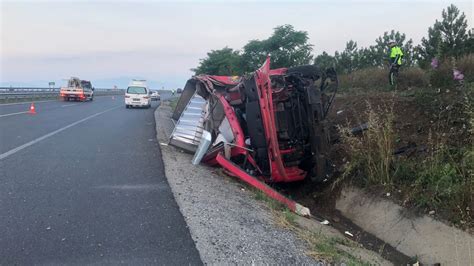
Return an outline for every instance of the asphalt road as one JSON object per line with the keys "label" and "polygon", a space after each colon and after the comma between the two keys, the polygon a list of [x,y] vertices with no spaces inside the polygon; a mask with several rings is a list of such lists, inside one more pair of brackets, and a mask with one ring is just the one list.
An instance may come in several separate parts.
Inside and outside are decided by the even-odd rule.
{"label": "asphalt road", "polygon": [[156,138],[153,112],[159,103],[155,101],[151,109],[125,109],[122,96],[95,97],[93,102],[82,103],[53,101],[36,103],[36,115],[21,113],[28,110],[29,104],[0,105],[0,264],[131,264],[135,265],[152,264],[182,265],[187,264],[202,264],[185,222],[178,208],[164,174],[160,151]]}

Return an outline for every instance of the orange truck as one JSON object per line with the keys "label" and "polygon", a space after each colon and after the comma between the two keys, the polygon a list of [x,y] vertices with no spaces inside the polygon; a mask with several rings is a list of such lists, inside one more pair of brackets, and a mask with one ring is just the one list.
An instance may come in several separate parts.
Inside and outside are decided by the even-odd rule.
{"label": "orange truck", "polygon": [[94,96],[94,89],[92,86],[90,81],[82,80],[75,77],[71,77],[68,81],[67,86],[61,87],[60,92],[60,97],[65,101],[85,101],[89,100],[92,101]]}

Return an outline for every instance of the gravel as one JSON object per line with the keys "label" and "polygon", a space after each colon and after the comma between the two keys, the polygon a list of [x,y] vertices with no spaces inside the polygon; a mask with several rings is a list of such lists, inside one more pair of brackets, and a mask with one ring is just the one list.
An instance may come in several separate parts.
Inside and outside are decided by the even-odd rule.
{"label": "gravel", "polygon": [[196,166],[191,164],[192,156],[167,145],[173,126],[171,119],[171,108],[165,104],[155,110],[157,137],[161,147],[166,176],[182,213],[190,230],[193,239],[204,263],[209,264],[277,264],[282,265],[307,264],[318,264],[318,262],[305,255],[306,247],[304,242],[296,237],[293,232],[277,226],[273,219],[271,211],[264,203],[255,199],[253,192],[248,190],[247,186],[235,180],[221,174],[219,168],[212,168],[200,165]]}

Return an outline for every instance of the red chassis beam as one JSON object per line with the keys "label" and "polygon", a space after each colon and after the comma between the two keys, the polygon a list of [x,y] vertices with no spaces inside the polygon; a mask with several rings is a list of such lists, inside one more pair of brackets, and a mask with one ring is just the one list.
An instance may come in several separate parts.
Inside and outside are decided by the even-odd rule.
{"label": "red chassis beam", "polygon": [[281,156],[282,152],[280,150],[275,125],[276,125],[273,104],[272,91],[270,78],[270,74],[280,74],[284,73],[285,69],[270,70],[270,58],[268,57],[261,68],[256,71],[256,80],[259,96],[259,100],[263,124],[268,147],[268,155],[270,163],[271,175],[271,181],[276,182],[290,182],[302,180],[306,177],[306,172],[297,167],[284,167]]}
{"label": "red chassis beam", "polygon": [[271,198],[280,202],[286,206],[292,211],[302,216],[311,216],[309,209],[288,198],[284,196],[256,178],[250,175],[241,168],[232,162],[228,160],[220,153],[216,157],[217,162],[225,169],[234,174],[240,179],[252,186],[260,190],[264,193]]}

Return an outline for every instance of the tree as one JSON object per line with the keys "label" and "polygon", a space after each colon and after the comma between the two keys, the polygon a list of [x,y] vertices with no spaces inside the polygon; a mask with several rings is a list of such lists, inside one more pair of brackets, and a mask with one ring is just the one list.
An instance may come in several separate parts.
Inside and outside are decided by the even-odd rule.
{"label": "tree", "polygon": [[447,9],[442,11],[442,21],[435,24],[441,33],[441,38],[442,40],[440,49],[443,56],[451,56],[458,57],[466,52],[465,47],[468,39],[467,30],[467,21],[464,13],[460,14],[460,11],[455,5],[451,4]]}
{"label": "tree", "polygon": [[246,71],[253,71],[261,66],[267,55],[270,55],[272,59],[272,68],[289,67],[308,64],[312,61],[312,45],[308,43],[309,38],[307,32],[303,31],[296,31],[293,26],[289,25],[275,27],[273,34],[268,39],[262,40],[253,40],[246,44],[243,49],[242,58],[243,63],[242,68]]}
{"label": "tree", "polygon": [[245,72],[249,72],[254,71],[259,68],[262,63],[264,62],[269,53],[267,51],[264,41],[256,40],[251,40],[244,46],[242,56],[242,63],[241,67]]}
{"label": "tree", "polygon": [[195,72],[196,75],[200,74],[219,75],[231,76],[236,75],[241,75],[242,71],[240,67],[241,63],[240,62],[241,58],[239,52],[235,51],[231,48],[226,47],[219,50],[213,50],[207,54],[206,58],[200,60],[200,65],[196,68],[191,70]]}
{"label": "tree", "polygon": [[358,67],[361,68],[365,68],[370,67],[379,66],[380,59],[376,52],[376,50],[375,46],[373,46],[366,48],[362,48],[358,50],[358,56],[357,54],[358,60]]}
{"label": "tree", "polygon": [[346,47],[342,53],[336,52],[334,57],[336,62],[336,70],[340,73],[350,73],[356,69],[358,68],[358,57],[359,59],[358,53],[357,42],[350,40],[350,41],[346,43]]}
{"label": "tree", "polygon": [[351,40],[346,43],[345,49],[341,52],[336,51],[333,58],[326,53],[316,56],[315,64],[321,65],[320,61],[327,65],[327,62],[333,62],[338,73],[345,74],[351,73],[352,71],[369,67],[383,67],[388,64],[389,54],[389,41],[394,40],[399,45],[400,45],[404,53],[403,65],[412,66],[416,61],[414,48],[412,39],[406,40],[406,35],[392,29],[390,32],[386,32],[375,40],[375,44],[367,48],[357,48],[357,42]]}
{"label": "tree", "polygon": [[422,39],[421,45],[418,47],[420,66],[427,66],[432,59],[435,58],[452,57],[457,58],[467,53],[473,52],[472,49],[472,39],[471,32],[467,32],[467,21],[464,13],[459,12],[461,11],[454,5],[452,4],[446,8],[448,9],[443,9],[442,14],[442,20],[440,21],[436,20],[433,26],[428,29],[428,37]]}
{"label": "tree", "polygon": [[336,62],[334,56],[329,55],[327,52],[323,51],[323,53],[317,56],[314,61],[314,65],[316,65],[322,69],[333,67],[335,68]]}
{"label": "tree", "polygon": [[413,65],[414,61],[413,55],[414,55],[413,41],[410,39],[406,41],[406,35],[394,30],[389,31],[391,32],[384,32],[383,36],[380,36],[375,40],[376,44],[370,47],[370,53],[373,53],[369,56],[374,60],[373,66],[377,66],[382,67],[388,63],[389,57],[389,44],[390,40],[395,40],[396,44],[400,46],[404,54],[403,59],[403,64],[407,66]]}
{"label": "tree", "polygon": [[466,54],[473,53],[474,53],[474,29],[469,30],[468,39],[466,43]]}
{"label": "tree", "polygon": [[428,32],[428,38],[423,37],[420,44],[417,48],[417,57],[420,67],[426,68],[430,63],[433,58],[437,57],[441,54],[440,49],[440,45],[442,41],[441,36],[441,32],[436,25],[432,27],[429,27]]}

